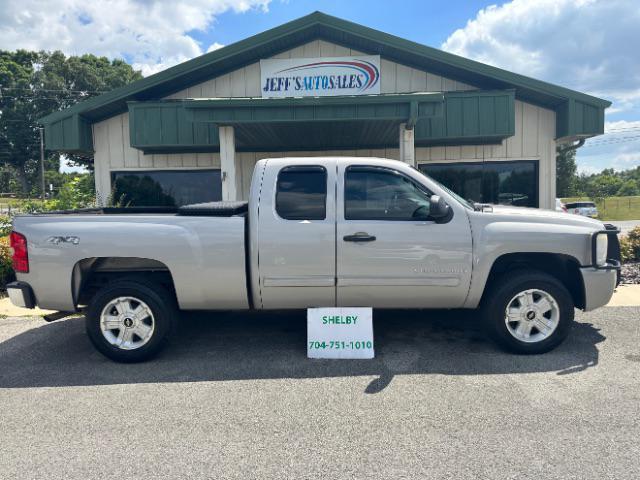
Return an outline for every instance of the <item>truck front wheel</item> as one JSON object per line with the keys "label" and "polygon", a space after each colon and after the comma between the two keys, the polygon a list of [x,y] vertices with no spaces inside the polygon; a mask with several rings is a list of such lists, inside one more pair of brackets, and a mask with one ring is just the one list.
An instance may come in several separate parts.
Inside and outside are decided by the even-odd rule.
{"label": "truck front wheel", "polygon": [[157,354],[164,346],[173,327],[177,314],[177,309],[173,296],[160,285],[136,279],[123,279],[109,284],[98,291],[89,306],[86,316],[86,331],[94,346],[103,354],[112,360],[120,362],[138,362],[146,360]]}
{"label": "truck front wheel", "polygon": [[485,324],[490,335],[502,348],[515,353],[524,354],[536,354],[548,352],[558,346],[569,334],[574,316],[574,305],[570,293],[557,279],[543,272],[528,271],[505,272],[483,300],[482,311]]}

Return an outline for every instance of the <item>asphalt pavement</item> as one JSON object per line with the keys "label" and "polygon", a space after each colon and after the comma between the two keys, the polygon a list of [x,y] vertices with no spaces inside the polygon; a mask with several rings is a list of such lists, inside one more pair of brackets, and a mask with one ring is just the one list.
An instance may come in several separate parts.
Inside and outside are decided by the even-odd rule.
{"label": "asphalt pavement", "polygon": [[219,316],[203,315],[187,317],[171,345],[156,361],[135,365],[114,364],[95,352],[85,335],[81,317],[49,324],[38,318],[0,318],[0,479],[251,478],[304,479],[371,478],[513,478],[640,479],[640,307],[611,307],[579,315],[569,340],[552,353],[536,356],[513,356],[497,350],[479,330],[475,312],[387,312],[374,314],[375,360],[307,360],[305,316],[303,312]]}

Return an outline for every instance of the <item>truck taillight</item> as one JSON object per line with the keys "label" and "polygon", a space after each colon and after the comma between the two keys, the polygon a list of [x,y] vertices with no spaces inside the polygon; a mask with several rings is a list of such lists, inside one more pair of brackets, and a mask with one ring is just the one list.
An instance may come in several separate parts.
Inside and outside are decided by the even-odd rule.
{"label": "truck taillight", "polygon": [[12,263],[15,271],[21,273],[29,273],[29,264],[27,246],[27,240],[25,236],[14,231],[10,235],[10,245],[13,251],[12,256]]}

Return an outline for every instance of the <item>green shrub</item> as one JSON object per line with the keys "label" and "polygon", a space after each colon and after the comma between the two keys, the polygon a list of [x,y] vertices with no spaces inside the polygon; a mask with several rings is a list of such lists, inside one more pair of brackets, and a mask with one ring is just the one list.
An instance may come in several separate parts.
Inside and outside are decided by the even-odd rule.
{"label": "green shrub", "polygon": [[38,200],[32,199],[27,199],[22,202],[19,207],[19,210],[24,213],[36,213],[44,211],[44,207],[43,202]]}
{"label": "green shrub", "polygon": [[15,274],[12,267],[11,254],[11,250],[8,236],[4,236],[0,238],[0,286],[3,290],[7,284],[15,279]]}
{"label": "green shrub", "polygon": [[640,261],[640,226],[631,230],[628,235],[621,237],[620,242],[622,262],[627,262]]}
{"label": "green shrub", "polygon": [[66,183],[61,186],[56,197],[43,201],[36,199],[29,199],[21,200],[11,204],[12,208],[23,213],[35,213],[59,210],[70,210],[91,207],[95,206],[96,200],[94,185],[94,178],[93,174],[83,174],[69,179]]}
{"label": "green shrub", "polygon": [[67,210],[90,207],[95,205],[94,178],[90,173],[84,175],[80,175],[70,180],[61,187],[56,198],[45,201],[44,210]]}
{"label": "green shrub", "polygon": [[12,229],[12,218],[7,215],[0,215],[0,237],[5,237],[9,235]]}

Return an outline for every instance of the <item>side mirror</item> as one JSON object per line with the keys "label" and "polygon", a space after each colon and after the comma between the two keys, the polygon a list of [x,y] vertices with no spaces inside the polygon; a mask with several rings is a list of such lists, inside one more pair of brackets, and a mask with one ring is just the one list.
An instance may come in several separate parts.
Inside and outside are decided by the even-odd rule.
{"label": "side mirror", "polygon": [[450,206],[446,203],[444,199],[437,195],[432,195],[430,198],[430,208],[429,213],[430,217],[437,221],[442,220],[446,221],[452,212]]}

